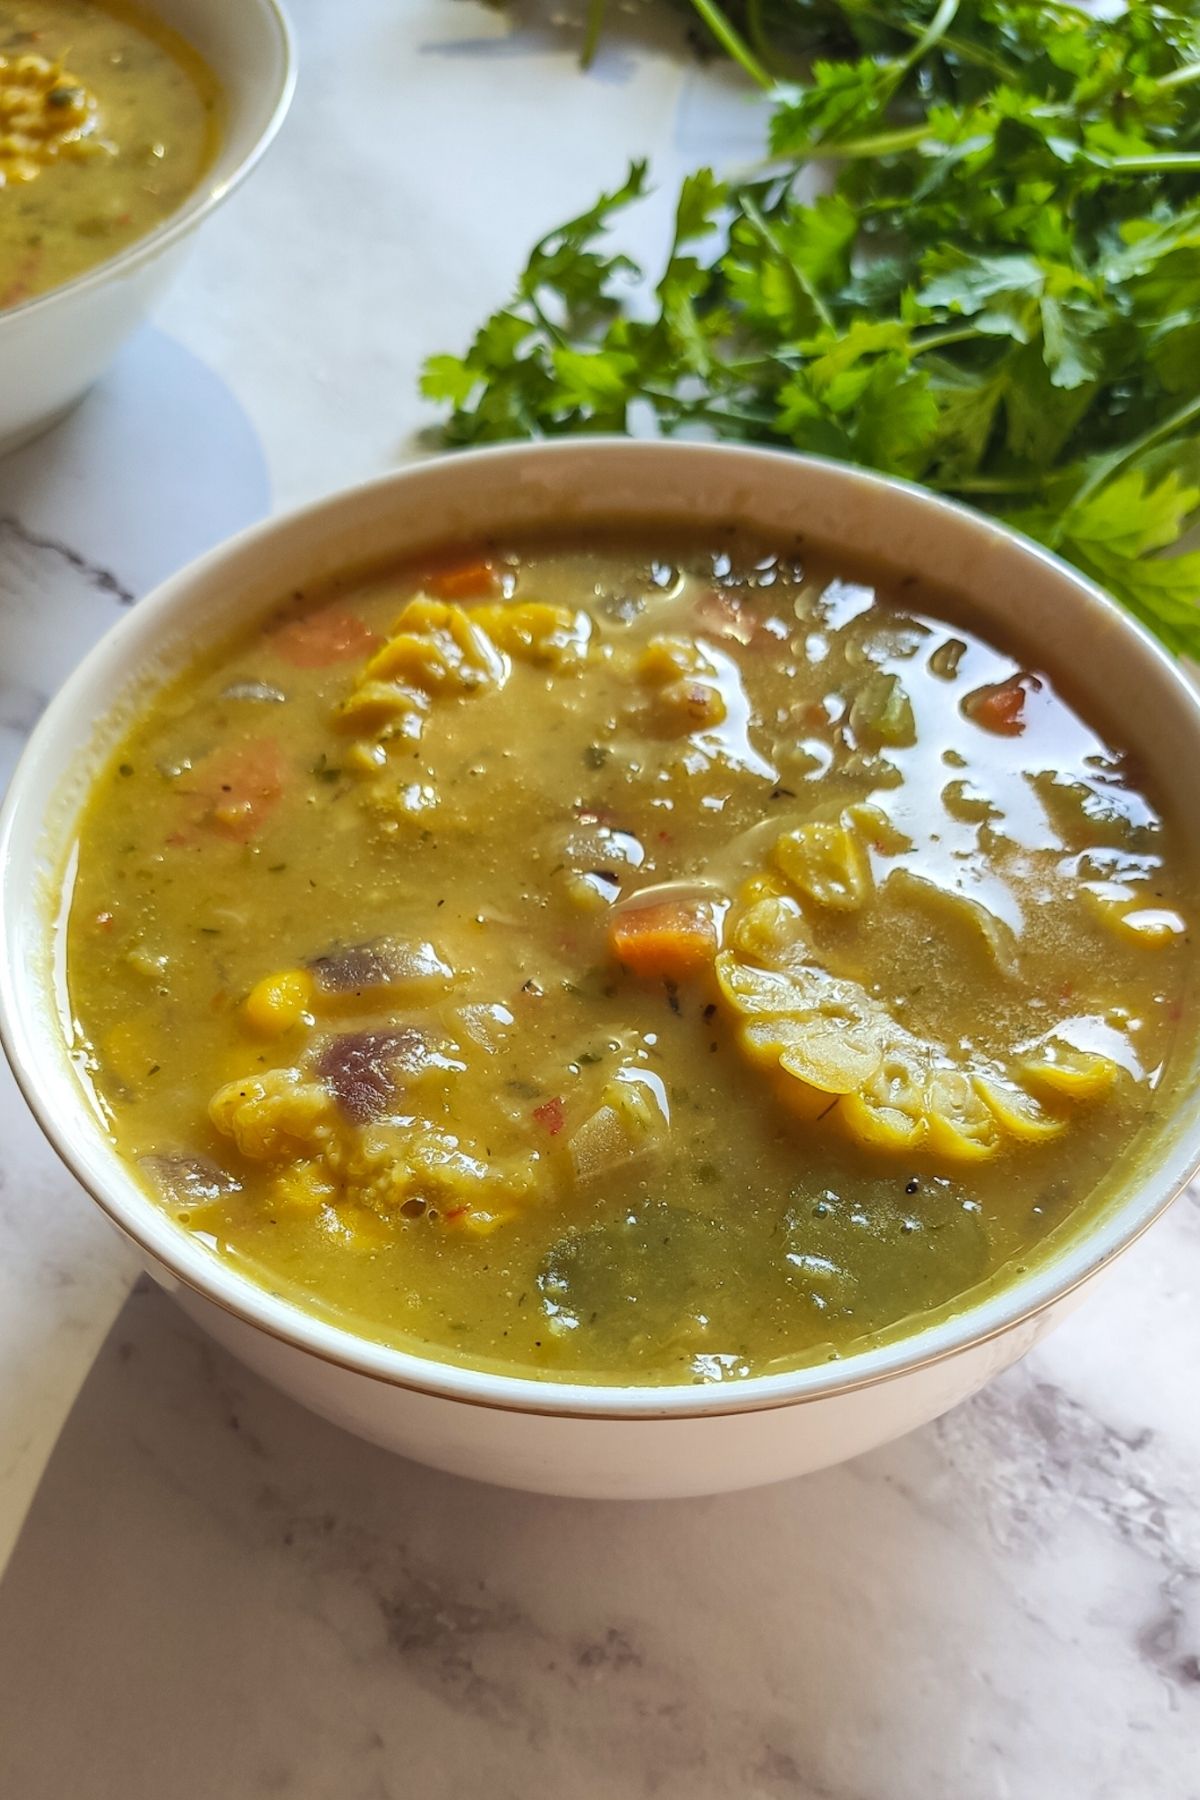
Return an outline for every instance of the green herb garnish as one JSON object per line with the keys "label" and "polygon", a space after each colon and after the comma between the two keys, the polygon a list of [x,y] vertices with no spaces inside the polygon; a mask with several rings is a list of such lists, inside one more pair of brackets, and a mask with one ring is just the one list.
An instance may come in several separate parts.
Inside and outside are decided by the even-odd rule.
{"label": "green herb garnish", "polygon": [[[902,475],[985,508],[1067,557],[1108,589],[1176,651],[1200,655],[1200,553],[1163,559],[1200,504],[1200,18],[1147,0],[1103,22],[1055,0],[760,0],[723,14],[708,0],[689,0],[724,49],[771,94],[770,163],[729,182],[702,168],[682,183],[668,261],[648,298],[638,268],[608,241],[612,223],[646,193],[646,165],[634,163],[624,184],[535,246],[510,303],[487,319],[465,355],[436,355],[424,365],[423,393],[450,408],[442,434],[451,445],[583,431],[625,431],[649,414],[659,428],[792,446]],[[832,191],[802,199],[799,177],[821,162],[833,168]],[[603,23],[604,4],[591,6],[589,42]],[[798,55],[822,52],[797,81]]]}

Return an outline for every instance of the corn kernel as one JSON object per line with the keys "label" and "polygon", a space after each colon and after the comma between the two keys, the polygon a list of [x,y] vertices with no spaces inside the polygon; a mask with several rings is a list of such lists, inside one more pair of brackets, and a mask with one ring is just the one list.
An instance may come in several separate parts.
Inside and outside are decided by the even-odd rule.
{"label": "corn kernel", "polygon": [[337,1188],[320,1161],[302,1161],[287,1168],[276,1177],[272,1185],[272,1195],[275,1206],[286,1213],[300,1216],[317,1214],[322,1206],[330,1203],[336,1194]]}
{"label": "corn kernel", "polygon": [[480,1207],[470,1207],[446,1220],[448,1227],[475,1236],[488,1236],[515,1217],[515,1212],[511,1210],[491,1210]]}
{"label": "corn kernel", "polygon": [[1099,1052],[1080,1049],[1066,1040],[1050,1039],[1020,1065],[1020,1071],[1029,1085],[1054,1097],[1061,1095],[1074,1100],[1088,1100],[1103,1096],[1113,1087],[1119,1072],[1118,1066],[1112,1059]]}
{"label": "corn kernel", "polygon": [[814,820],[782,835],[773,848],[772,861],[798,892],[824,907],[849,911],[861,907],[870,896],[872,889],[871,866],[857,833],[840,824]]}
{"label": "corn kernel", "polygon": [[653,639],[648,643],[639,658],[637,668],[639,679],[649,686],[663,686],[685,678],[712,678],[717,673],[716,666],[697,643],[686,639],[661,636]]}
{"label": "corn kernel", "polygon": [[312,997],[313,983],[311,975],[304,969],[292,969],[275,973],[261,979],[251,991],[243,1004],[243,1020],[249,1029],[263,1037],[277,1037],[293,1029],[300,1023]]}

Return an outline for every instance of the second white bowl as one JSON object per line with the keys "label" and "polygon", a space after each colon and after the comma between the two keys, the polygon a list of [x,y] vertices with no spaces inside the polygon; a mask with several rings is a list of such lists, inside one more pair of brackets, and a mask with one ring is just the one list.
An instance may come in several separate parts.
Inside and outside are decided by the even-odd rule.
{"label": "second white bowl", "polygon": [[140,323],[180,263],[192,237],[207,216],[250,172],[274,137],[286,113],[294,85],[293,47],[287,20],[277,0],[152,0],[151,9],[207,59],[221,87],[224,124],[216,159],[200,184],[182,207],[147,236],[73,280],[0,313],[0,453],[10,450],[49,426],[70,409],[105,370],[121,344]]}

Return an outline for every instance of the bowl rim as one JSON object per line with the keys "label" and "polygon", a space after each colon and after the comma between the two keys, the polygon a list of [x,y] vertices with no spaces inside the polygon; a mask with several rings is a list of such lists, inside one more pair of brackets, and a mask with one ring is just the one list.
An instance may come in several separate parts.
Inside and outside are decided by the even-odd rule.
{"label": "bowl rim", "polygon": [[[42,933],[52,938],[55,919],[31,885],[15,891],[13,841],[19,828],[37,836],[24,817],[35,806],[38,765],[55,740],[57,726],[94,700],[95,673],[115,658],[127,635],[165,636],[197,594],[219,588],[225,565],[314,525],[332,536],[342,513],[399,490],[433,466],[484,469],[497,462],[531,458],[540,463],[654,457],[731,459],[749,473],[757,460],[786,465],[801,482],[806,471],[857,489],[865,497],[885,495],[927,515],[951,512],[984,540],[1000,537],[1037,573],[1067,582],[1155,665],[1155,678],[1175,689],[1200,734],[1200,696],[1161,646],[1092,582],[1056,555],[982,514],[912,483],[820,457],[739,444],[636,440],[600,436],[494,446],[418,462],[340,489],[244,529],[173,574],[104,634],[53,696],[23,750],[0,809],[0,1039],[23,1097],[60,1160],[121,1233],[173,1281],[254,1331],[339,1370],[416,1394],[500,1411],[578,1419],[678,1420],[771,1410],[845,1395],[927,1369],[1024,1326],[1092,1279],[1160,1216],[1200,1169],[1200,1114],[1155,1147],[1129,1193],[1113,1200],[1105,1213],[1027,1271],[948,1315],[835,1361],[716,1383],[625,1384],[556,1380],[457,1363],[374,1341],[270,1291],[194,1240],[146,1195],[93,1118],[89,1126],[104,1163],[105,1180],[92,1179],[72,1139],[72,1118],[53,1104],[54,1078],[29,1027],[47,1011],[9,952],[14,923],[31,903],[42,913]],[[79,1090],[78,1119],[89,1115]]]}
{"label": "bowl rim", "polygon": [[[244,155],[223,180],[213,183],[209,169],[181,205],[148,233],[74,277],[0,311],[0,335],[10,322],[29,319],[35,312],[127,274],[197,228],[249,177],[277,136],[292,104],[297,78],[297,58],[294,28],[281,0],[248,0],[276,33],[280,55],[280,78],[270,109]],[[224,101],[225,88],[219,71],[213,70]],[[149,10],[154,11],[154,0],[142,0]]]}

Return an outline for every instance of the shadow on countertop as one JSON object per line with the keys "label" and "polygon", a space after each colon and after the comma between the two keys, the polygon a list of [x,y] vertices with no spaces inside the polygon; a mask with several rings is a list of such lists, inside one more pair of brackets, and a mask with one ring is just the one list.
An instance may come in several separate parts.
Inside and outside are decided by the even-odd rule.
{"label": "shadow on countertop", "polygon": [[1169,1590],[1196,1576],[1183,1561],[1174,1498],[1157,1498],[1158,1525],[1131,1501],[1146,1447],[1099,1424],[1062,1390],[1019,1370],[941,1424],[852,1465],[761,1492],[685,1503],[595,1504],[524,1496],[439,1475],[373,1449],[302,1411],[210,1345],[162,1295],[145,1283],[129,1299],[63,1433],[0,1595],[0,1794],[28,1800],[229,1800],[281,1794],[307,1800],[524,1800],[534,1786],[561,1799],[972,1800],[1084,1800],[1197,1792],[1191,1756],[1200,1698],[1173,1648],[1175,1679],[1136,1634]]}
{"label": "shadow on countertop", "polygon": [[262,447],[251,421],[219,374],[161,331],[146,327],[130,342],[107,375],[69,416],[30,444],[0,459],[0,788],[46,701],[87,650],[142,594],[213,545],[267,514],[272,497]]}

